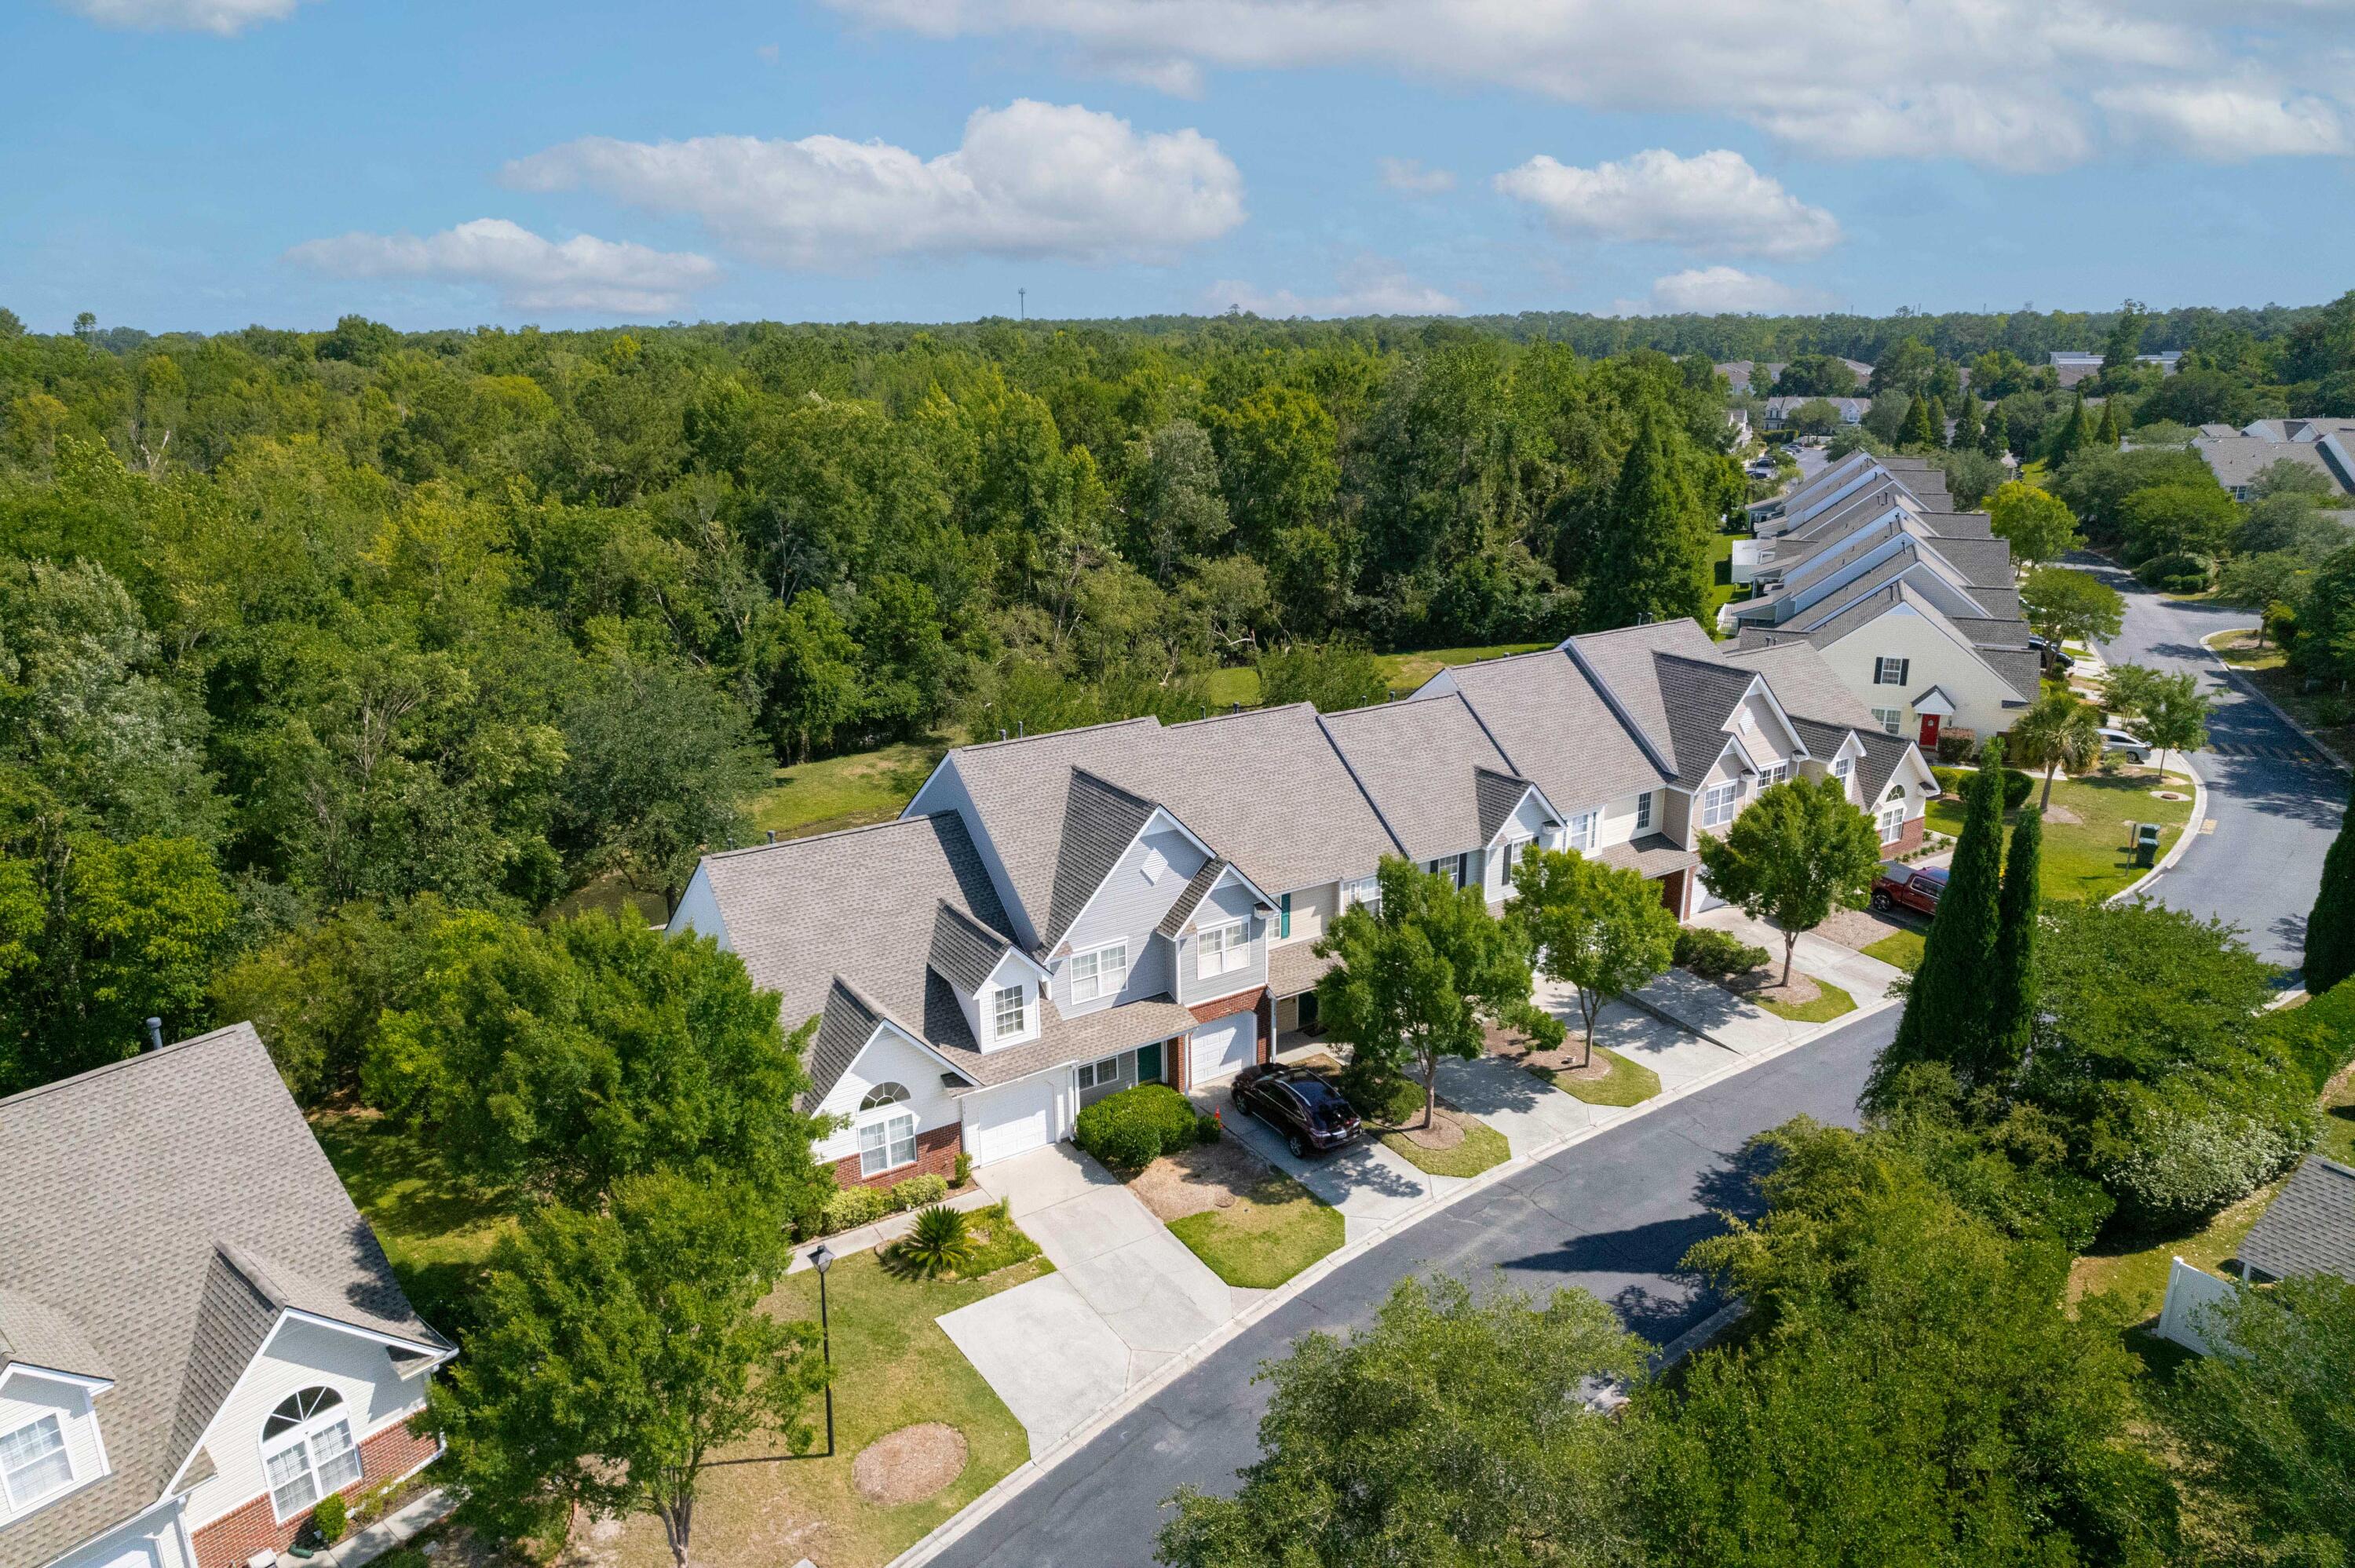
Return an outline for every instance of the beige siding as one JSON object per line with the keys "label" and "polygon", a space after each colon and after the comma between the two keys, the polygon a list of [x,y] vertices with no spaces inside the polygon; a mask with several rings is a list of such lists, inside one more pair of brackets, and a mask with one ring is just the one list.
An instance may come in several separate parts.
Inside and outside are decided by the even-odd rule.
{"label": "beige siding", "polygon": [[[26,1514],[55,1502],[107,1473],[99,1421],[91,1397],[78,1386],[21,1371],[11,1373],[0,1386],[0,1433],[11,1432],[52,1414],[59,1418],[59,1433],[71,1465],[72,1480],[69,1488],[28,1502]],[[0,1524],[20,1516],[11,1510],[5,1489],[0,1489]]]}
{"label": "beige siding", "polygon": [[1327,883],[1291,892],[1291,922],[1289,938],[1273,939],[1273,946],[1285,947],[1303,942],[1314,942],[1323,935],[1327,924],[1337,914],[1338,885]]}
{"label": "beige siding", "polygon": [[[1971,729],[1983,737],[2006,729],[2017,711],[2002,706],[2011,691],[1973,651],[1961,646],[1928,620],[1908,607],[1896,607],[1823,651],[1825,658],[1849,690],[1870,708],[1896,708],[1905,714],[1901,734],[1909,740],[1918,734],[1919,719],[1905,699],[1936,683],[1945,691],[1958,710],[1945,725]],[[1907,681],[1902,686],[1874,684],[1876,660],[1884,656],[1911,660]]]}

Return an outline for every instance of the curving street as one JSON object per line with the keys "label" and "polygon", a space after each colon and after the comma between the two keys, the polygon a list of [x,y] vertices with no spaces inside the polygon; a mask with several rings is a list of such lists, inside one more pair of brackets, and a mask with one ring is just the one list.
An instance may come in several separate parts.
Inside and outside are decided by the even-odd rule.
{"label": "curving street", "polygon": [[1076,1451],[928,1562],[998,1568],[1101,1568],[1149,1563],[1163,1501],[1181,1485],[1231,1491],[1236,1469],[1255,1458],[1265,1391],[1252,1380],[1261,1362],[1281,1357],[1301,1333],[1363,1325],[1401,1277],[1439,1272],[1476,1280],[1495,1279],[1536,1294],[1575,1286],[1613,1303],[1636,1331],[1664,1344],[1716,1307],[1674,1270],[1689,1245],[1719,1229],[1714,1210],[1749,1208],[1748,1184],[1734,1163],[1750,1136],[1799,1114],[1852,1126],[1855,1097],[1900,1015],[1891,1008],[1532,1164],[1459,1203],[1412,1224],[1301,1294]]}
{"label": "curving street", "polygon": [[2150,895],[2169,906],[2222,918],[2243,928],[2250,947],[2281,967],[2285,985],[2296,985],[2307,916],[2317,893],[2322,859],[2341,821],[2348,778],[2264,702],[2248,692],[2200,641],[2216,631],[2255,625],[2252,613],[2219,604],[2174,600],[2146,588],[2111,563],[2083,556],[2069,563],[2093,572],[2125,594],[2126,609],[2121,634],[2101,647],[2105,660],[2194,672],[2213,697],[2209,746],[2193,761],[2208,789],[2207,819],[2214,824],[2173,867],[2150,885]]}

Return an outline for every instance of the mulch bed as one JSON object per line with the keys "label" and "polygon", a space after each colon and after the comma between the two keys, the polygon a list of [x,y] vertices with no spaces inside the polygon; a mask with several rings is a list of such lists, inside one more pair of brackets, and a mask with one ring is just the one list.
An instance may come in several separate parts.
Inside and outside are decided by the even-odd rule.
{"label": "mulch bed", "polygon": [[1195,1213],[1231,1207],[1237,1199],[1266,1181],[1271,1169],[1230,1135],[1214,1143],[1197,1145],[1156,1159],[1128,1181],[1129,1190],[1164,1224]]}
{"label": "mulch bed", "polygon": [[1838,945],[1859,950],[1900,931],[1921,931],[1925,924],[1902,916],[1886,916],[1868,910],[1835,909],[1815,933]]}
{"label": "mulch bed", "polygon": [[1732,978],[1726,986],[1739,995],[1753,1001],[1801,1005],[1818,1000],[1822,994],[1821,988],[1813,978],[1794,967],[1790,985],[1776,984],[1781,972],[1780,959],[1771,964]]}
{"label": "mulch bed", "polygon": [[1560,1072],[1578,1078],[1602,1078],[1611,1072],[1609,1061],[1598,1053],[1587,1065],[1579,1065],[1585,1052],[1582,1029],[1573,1025],[1561,1048],[1540,1049],[1534,1041],[1518,1031],[1504,1029],[1489,1023],[1485,1030],[1486,1053],[1513,1065],[1549,1074]]}
{"label": "mulch bed", "polygon": [[911,1503],[932,1496],[953,1483],[965,1467],[968,1447],[964,1435],[954,1426],[934,1421],[904,1426],[879,1439],[857,1455],[853,1467],[853,1481],[858,1492],[870,1502],[888,1507]]}
{"label": "mulch bed", "polygon": [[1420,1147],[1434,1150],[1444,1150],[1461,1144],[1473,1119],[1454,1109],[1442,1101],[1434,1110],[1431,1126],[1423,1128],[1419,1115],[1407,1125],[1389,1130]]}
{"label": "mulch bed", "polygon": [[2055,804],[2045,808],[2041,813],[2044,822],[2072,825],[2080,825],[2083,821],[2082,817],[2065,806]]}

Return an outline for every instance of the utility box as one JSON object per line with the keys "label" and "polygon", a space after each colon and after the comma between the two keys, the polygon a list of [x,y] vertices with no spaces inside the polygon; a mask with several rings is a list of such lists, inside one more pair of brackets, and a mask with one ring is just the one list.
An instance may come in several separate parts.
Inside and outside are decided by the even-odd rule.
{"label": "utility box", "polygon": [[2134,850],[2136,866],[2147,868],[2154,865],[2158,855],[2160,840],[2160,827],[2156,823],[2140,823],[2135,825]]}

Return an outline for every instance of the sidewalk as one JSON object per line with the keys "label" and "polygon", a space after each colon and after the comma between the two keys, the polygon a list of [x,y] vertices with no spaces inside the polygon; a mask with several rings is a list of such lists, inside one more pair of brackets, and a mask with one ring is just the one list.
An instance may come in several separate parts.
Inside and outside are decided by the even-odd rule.
{"label": "sidewalk", "polygon": [[[1828,980],[1854,996],[1859,1007],[1888,999],[1890,987],[1902,977],[1902,971],[1809,931],[1799,936],[1794,953],[1796,969],[1821,980]],[[1779,968],[1784,949],[1784,932],[1767,923],[1751,918],[1741,908],[1731,906],[1699,915],[1691,924],[1728,931],[1742,941],[1768,948],[1772,962]]]}
{"label": "sidewalk", "polygon": [[[787,1269],[789,1275],[811,1268],[810,1256],[822,1245],[839,1257],[871,1249],[907,1234],[914,1226],[917,1211],[906,1211],[888,1215],[868,1224],[797,1245]],[[945,1206],[964,1212],[988,1206],[996,1201],[977,1181],[960,1192],[953,1192],[943,1202]]]}

